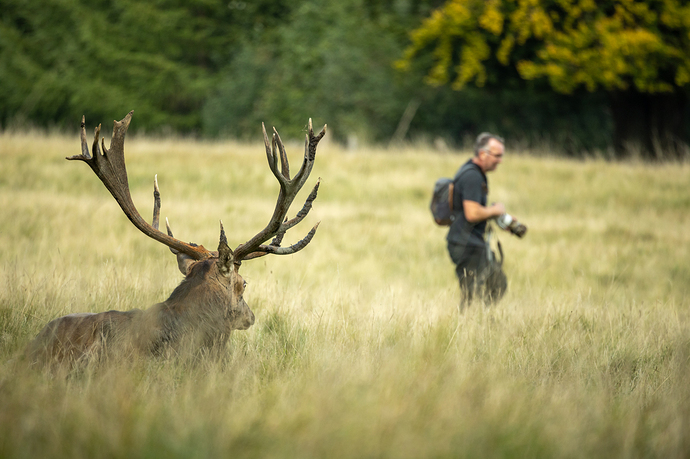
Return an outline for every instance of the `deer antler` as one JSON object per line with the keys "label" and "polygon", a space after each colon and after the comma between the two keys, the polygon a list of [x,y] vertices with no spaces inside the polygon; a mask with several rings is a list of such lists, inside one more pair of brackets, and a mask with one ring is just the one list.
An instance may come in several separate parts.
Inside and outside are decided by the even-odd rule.
{"label": "deer antler", "polygon": [[114,198],[130,221],[142,232],[153,239],[169,247],[173,253],[179,252],[187,255],[195,260],[199,260],[211,257],[212,253],[202,246],[183,242],[174,238],[168,229],[169,235],[158,230],[158,212],[160,208],[160,195],[157,188],[157,184],[154,185],[154,215],[153,226],[148,224],[140,215],[133,203],[129,189],[124,157],[124,139],[134,111],[130,111],[122,121],[114,121],[113,134],[109,150],[105,146],[105,140],[101,139],[103,154],[100,150],[98,143],[101,125],[96,128],[92,148],[92,154],[90,154],[86,138],[85,117],[82,117],[81,128],[81,140],[82,154],[67,157],[68,160],[80,160],[89,165]]}
{"label": "deer antler", "polygon": [[[285,148],[275,127],[270,144],[265,127],[262,122],[266,153],[270,169],[280,184],[280,190],[274,212],[266,227],[244,244],[240,244],[231,255],[234,263],[238,264],[243,260],[248,260],[268,254],[282,255],[295,253],[305,247],[312,239],[318,227],[318,222],[303,239],[290,247],[279,247],[285,232],[303,220],[310,210],[318,192],[320,180],[315,185],[302,208],[295,217],[289,220],[285,217],[294,199],[310,175],[314,163],[317,145],[326,133],[326,124],[319,133],[315,135],[312,126],[312,120],[309,119],[304,158],[302,165],[295,177],[291,179],[289,165]],[[275,238],[269,245],[263,244],[271,238]],[[281,168],[278,170],[278,158],[280,158]]]}

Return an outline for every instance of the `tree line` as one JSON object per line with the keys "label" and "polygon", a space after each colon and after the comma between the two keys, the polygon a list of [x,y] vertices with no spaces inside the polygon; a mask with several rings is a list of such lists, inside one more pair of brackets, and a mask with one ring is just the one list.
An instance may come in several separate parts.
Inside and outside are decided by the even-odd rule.
{"label": "tree line", "polygon": [[481,131],[492,130],[521,146],[552,145],[561,153],[578,156],[594,150],[625,157],[635,147],[647,158],[680,157],[688,152],[688,84],[690,80],[690,9],[679,0],[594,2],[589,0],[339,0],[258,0],[254,1],[174,0],[144,1],[132,0],[46,0],[39,2],[0,0],[0,123],[3,127],[31,125],[63,128],[76,126],[82,114],[95,121],[111,120],[135,108],[137,121],[132,129],[154,133],[170,131],[207,137],[254,138],[261,122],[279,127],[286,136],[299,135],[309,116],[318,124],[327,122],[335,139],[382,143],[439,138],[452,145],[462,145]]}

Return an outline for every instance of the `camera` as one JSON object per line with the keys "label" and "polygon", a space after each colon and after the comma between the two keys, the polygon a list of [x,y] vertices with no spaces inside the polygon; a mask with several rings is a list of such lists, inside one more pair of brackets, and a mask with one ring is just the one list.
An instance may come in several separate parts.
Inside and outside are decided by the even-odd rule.
{"label": "camera", "polygon": [[524,236],[527,231],[527,227],[523,224],[518,221],[510,215],[506,213],[507,214],[503,214],[496,218],[496,222],[501,229],[508,231],[513,234],[520,238]]}

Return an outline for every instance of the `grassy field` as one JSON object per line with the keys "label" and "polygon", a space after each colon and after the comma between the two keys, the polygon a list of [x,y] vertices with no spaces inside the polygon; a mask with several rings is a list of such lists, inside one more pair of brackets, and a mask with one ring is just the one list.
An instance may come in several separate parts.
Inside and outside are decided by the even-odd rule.
{"label": "grassy field", "polygon": [[[139,458],[259,457],[263,458],[580,457],[689,457],[690,449],[690,166],[567,160],[508,153],[500,169],[489,176],[492,200],[500,201],[531,228],[524,240],[502,234],[510,290],[500,304],[488,309],[478,304],[459,312],[457,283],[445,246],[445,229],[434,226],[427,205],[435,178],[452,174],[470,154],[440,154],[423,148],[394,151],[364,150],[352,154],[326,143],[321,146],[309,185],[322,176],[321,192],[308,219],[286,236],[286,242],[295,242],[318,220],[322,221],[313,243],[302,252],[288,257],[271,256],[244,263],[241,272],[249,284],[245,297],[257,318],[253,328],[233,335],[225,359],[189,363],[149,359],[60,378],[25,370],[12,359],[49,320],[66,313],[144,307],[165,299],[182,278],[168,249],[136,231],[86,164],[65,161],[63,157],[79,153],[79,137],[0,133],[0,457]],[[222,218],[232,247],[248,239],[268,222],[277,194],[277,184],[267,168],[262,145],[131,138],[126,145],[132,195],[142,215],[151,215],[153,174],[158,174],[165,215],[179,238],[216,248]],[[287,146],[295,169],[301,158],[301,143]]]}

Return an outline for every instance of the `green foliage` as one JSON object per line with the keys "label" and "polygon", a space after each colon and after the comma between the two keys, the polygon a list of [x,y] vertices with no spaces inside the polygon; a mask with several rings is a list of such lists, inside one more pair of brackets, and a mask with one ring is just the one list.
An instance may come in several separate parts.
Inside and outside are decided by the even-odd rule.
{"label": "green foliage", "polygon": [[[680,0],[614,0],[599,2],[588,0],[449,0],[411,33],[411,43],[395,66],[402,70],[422,67],[426,73],[426,82],[433,86],[449,85],[457,91],[469,85],[490,90],[507,86],[531,87],[581,98],[584,92],[597,92],[609,99],[607,104],[586,104],[591,108],[609,112],[611,122],[607,134],[618,157],[634,154],[650,159],[685,158],[688,151],[686,143],[690,135],[688,92],[690,80],[690,6]],[[596,117],[585,117],[596,124]]]}
{"label": "green foliage", "polygon": [[497,65],[514,66],[521,77],[528,80],[545,76],[555,91],[571,94],[579,86],[591,91],[602,88],[608,91],[634,89],[641,92],[669,92],[690,83],[690,6],[678,0],[650,1],[614,0],[603,2],[588,0],[520,0],[516,1],[450,0],[423,23],[412,35],[412,42],[399,66],[404,69],[416,55],[431,47],[434,60],[426,79],[433,84],[447,84],[450,73],[454,74],[453,87],[458,90],[468,83],[484,86]]}
{"label": "green foliage", "polygon": [[[244,137],[263,121],[273,125],[304,126],[309,116],[319,123],[327,121],[338,139],[354,134],[366,139],[387,140],[392,134],[408,100],[409,82],[396,80],[391,62],[401,51],[401,45],[395,33],[387,30],[386,24],[396,17],[390,13],[373,13],[364,0],[349,0],[340,2],[320,1],[298,2],[288,19],[261,40],[248,43],[225,71],[214,96],[208,99],[204,112],[206,134],[223,134]],[[300,131],[292,127],[287,134],[296,136]]]}
{"label": "green foliage", "polygon": [[537,84],[519,85],[508,83],[504,87],[492,89],[467,87],[460,91],[453,91],[448,87],[437,88],[423,102],[410,129],[410,137],[431,135],[449,139],[457,145],[470,146],[478,133],[485,131],[497,132],[506,137],[509,147],[514,149],[533,148],[544,148],[553,153],[582,156],[590,152],[605,152],[610,141],[613,126],[606,110],[606,98],[600,93],[592,94],[582,90],[576,92],[576,97],[572,97],[556,94]]}
{"label": "green foliage", "polygon": [[[556,40],[556,25],[564,22],[538,12],[547,6],[527,7],[525,2],[456,2],[445,4],[440,0],[345,0],[337,2],[322,0],[274,0],[217,2],[206,0],[116,1],[52,0],[36,3],[14,0],[0,0],[0,127],[27,126],[70,128],[83,116],[104,124],[134,109],[139,119],[132,131],[198,134],[207,137],[229,136],[242,139],[252,136],[261,122],[282,127],[285,138],[301,138],[302,128],[310,116],[316,124],[328,123],[334,139],[343,143],[350,139],[387,144],[392,140],[444,140],[451,145],[461,145],[487,128],[502,133],[512,145],[549,144],[571,155],[608,149],[614,129],[610,114],[631,112],[625,109],[607,111],[605,93],[589,93],[587,84],[567,73],[559,85],[571,84],[572,98],[553,93],[547,79],[557,78],[550,63],[534,54],[544,40]],[[672,34],[683,29],[684,8],[675,16],[669,12],[657,24],[659,37],[673,36],[675,41],[655,53],[659,62],[662,51],[685,63],[684,35]],[[462,61],[462,79],[450,85],[463,91],[423,84],[425,76],[439,84]],[[409,72],[401,73],[394,69],[409,42],[408,32],[432,15],[419,30],[405,62]],[[636,53],[626,70],[631,72],[647,57],[639,55],[645,48],[626,46]],[[596,68],[591,56],[588,60],[563,62],[561,66],[570,69],[574,64]],[[665,122],[670,111],[666,104],[649,116]],[[401,121],[406,110],[414,108],[408,129]],[[590,16],[584,15],[570,25],[582,28]],[[423,31],[431,24],[441,24],[435,35]],[[573,43],[558,42],[558,57]],[[684,81],[680,66],[676,81]],[[683,133],[671,132],[672,136],[683,139]],[[569,52],[585,60],[583,52]],[[672,121],[683,129],[683,119]],[[572,8],[567,1],[557,8]],[[617,31],[611,28],[608,44]],[[449,40],[439,38],[443,32],[449,34]],[[616,69],[624,64],[609,61]],[[643,132],[634,125],[629,132]],[[670,75],[668,69],[655,73]]]}
{"label": "green foliage", "polygon": [[138,129],[159,129],[165,126],[185,132],[201,129],[200,109],[219,69],[230,59],[237,43],[258,24],[271,24],[284,8],[282,2],[239,2],[243,8],[231,8],[236,2],[185,1],[167,0],[153,3],[134,0],[89,2],[77,0],[51,0],[39,3],[14,0],[3,0],[0,27],[0,82],[0,123],[29,122],[41,125],[71,125],[85,113],[87,118],[108,120],[134,109],[142,116]]}
{"label": "green foliage", "polygon": [[501,132],[513,142],[542,143],[546,140],[572,154],[606,148],[611,132],[611,124],[602,108],[600,95],[580,94],[579,98],[569,98],[553,94],[536,85],[528,88],[507,85],[492,91],[481,91],[471,88],[458,92],[422,85],[422,69],[402,75],[393,71],[393,63],[402,52],[406,37],[406,31],[429,6],[425,4],[398,10],[375,2],[349,0],[342,2],[305,2],[295,7],[288,20],[261,39],[245,44],[226,70],[213,96],[208,99],[204,109],[204,131],[208,136],[227,135],[243,138],[252,135],[263,120],[270,125],[293,127],[280,130],[283,135],[299,138],[308,117],[313,117],[316,123],[327,122],[334,139],[344,141],[351,136],[375,142],[386,142],[391,138],[406,107],[415,101],[419,105],[408,130],[408,139],[442,137],[452,144],[461,144],[481,131],[489,129]]}

